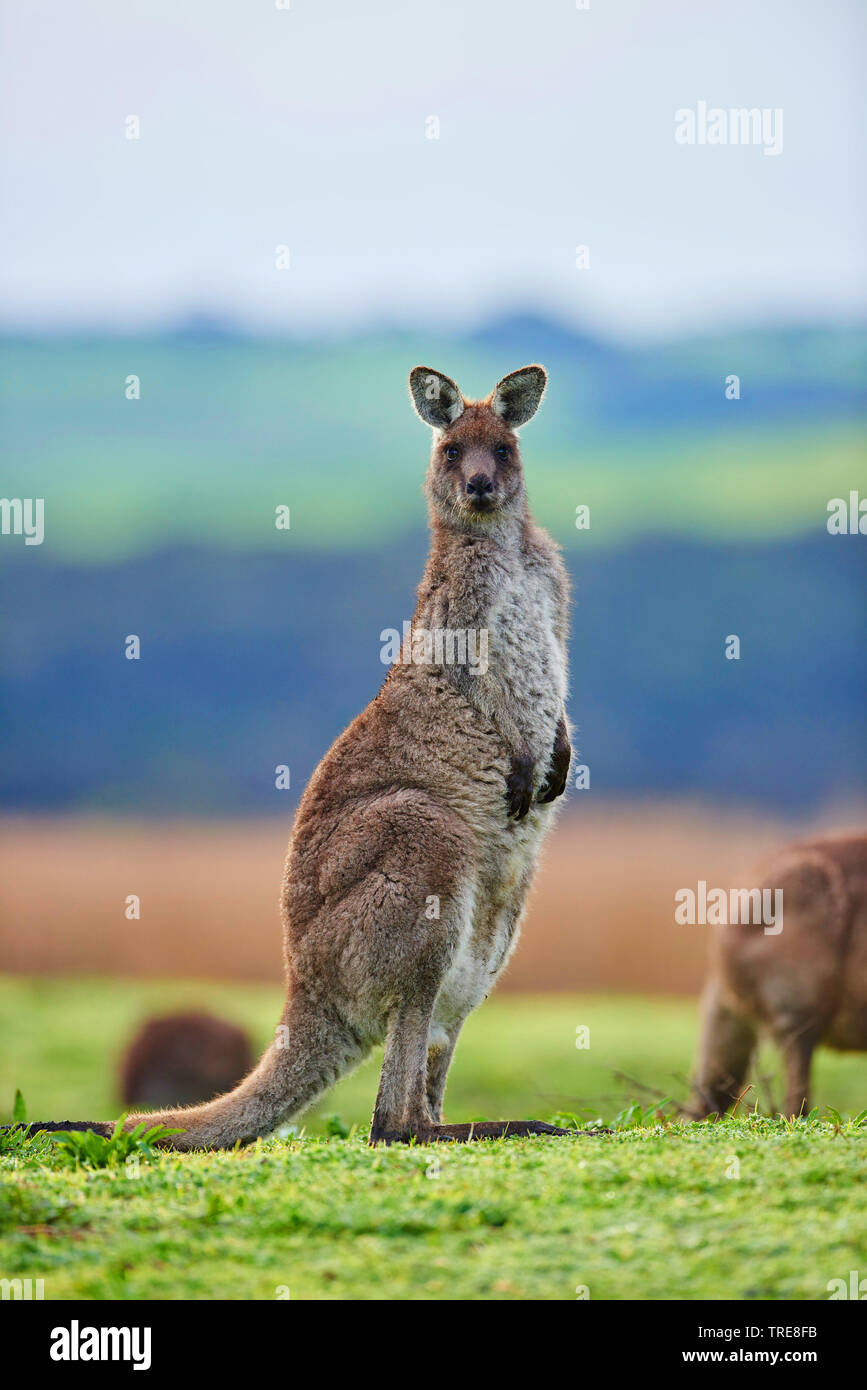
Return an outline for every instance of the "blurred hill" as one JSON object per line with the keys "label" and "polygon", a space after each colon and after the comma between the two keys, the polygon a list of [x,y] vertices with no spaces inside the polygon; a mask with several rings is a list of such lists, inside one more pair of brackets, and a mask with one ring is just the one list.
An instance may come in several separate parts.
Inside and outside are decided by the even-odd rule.
{"label": "blurred hill", "polygon": [[[823,526],[828,499],[866,480],[863,459],[867,330],[859,328],[766,329],[627,349],[527,315],[513,315],[462,337],[385,331],[351,339],[308,342],[243,338],[221,322],[197,318],[160,339],[66,338],[0,340],[0,368],[5,496],[45,497],[47,554],[85,560],[116,558],[188,541],[242,550],[287,549],[287,533],[274,529],[275,506],[292,507],[291,549],[373,548],[419,526],[423,513],[418,496],[428,454],[427,432],[409,409],[408,369],[419,361],[452,374],[467,394],[484,396],[502,375],[527,361],[543,360],[552,377],[544,408],[526,436],[527,473],[535,513],[561,540],[571,537],[578,503],[592,507],[585,545],[618,544],[648,532],[764,539]],[[725,381],[733,373],[740,378],[740,400],[726,400]],[[124,382],[139,376],[141,399],[127,400]]]}
{"label": "blurred hill", "polygon": [[[1,341],[3,496],[45,497],[45,544],[27,548],[20,536],[0,536],[0,716],[6,737],[0,772],[0,806],[20,809],[222,814],[269,812],[293,801],[331,741],[381,683],[380,632],[410,617],[427,547],[421,487],[430,443],[407,401],[407,369],[418,360],[450,372],[469,394],[485,394],[502,374],[527,361],[544,360],[552,376],[546,404],[525,435],[526,472],[533,511],[562,541],[575,584],[571,712],[594,795],[691,794],[795,813],[845,801],[860,788],[865,755],[865,542],[826,533],[827,500],[867,486],[864,448],[865,328],[765,329],[629,349],[520,313],[459,337],[382,331],[353,339],[304,342],[245,338],[222,322],[198,318],[159,338],[60,337]],[[142,639],[141,661],[125,661],[122,641],[133,632]],[[273,787],[277,764],[291,766],[291,794]],[[724,660],[724,638],[741,637],[741,661]],[[140,377],[141,400],[126,400],[123,385],[130,374]],[[275,529],[275,506],[291,507],[291,530]],[[590,506],[590,530],[574,529],[578,504]],[[740,400],[725,399],[725,378],[740,376]]]}

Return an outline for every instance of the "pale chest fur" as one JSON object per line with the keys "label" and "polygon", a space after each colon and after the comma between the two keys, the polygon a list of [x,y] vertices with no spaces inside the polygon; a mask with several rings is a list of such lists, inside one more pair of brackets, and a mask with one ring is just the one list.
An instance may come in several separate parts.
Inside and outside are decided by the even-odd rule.
{"label": "pale chest fur", "polygon": [[567,671],[565,654],[557,637],[556,601],[549,575],[535,567],[522,564],[520,555],[502,565],[502,584],[497,587],[489,611],[482,617],[488,631],[490,670],[515,721],[526,738],[538,766],[537,777],[542,779],[567,693]]}
{"label": "pale chest fur", "polygon": [[[529,746],[536,765],[534,777],[537,788],[544,780],[567,692],[568,676],[565,651],[558,635],[566,626],[557,574],[518,551],[501,556],[491,571],[488,603],[478,611],[477,623],[488,632],[488,673],[478,677],[478,699],[496,722],[505,715],[514,723]],[[555,806],[536,803],[522,822],[506,819],[499,803],[495,819],[486,819],[485,833],[477,838],[482,858],[476,883],[468,887],[464,928],[435,1014],[446,1026],[451,1018],[463,1017],[489,993],[516,944],[528,890],[543,839],[555,813]]]}
{"label": "pale chest fur", "polygon": [[500,544],[485,540],[450,549],[433,564],[421,590],[416,622],[427,628],[472,632],[484,659],[471,666],[454,666],[445,673],[460,692],[501,733],[509,755],[528,751],[536,767],[537,780],[544,777],[567,692],[566,655],[562,638],[566,625],[566,577],[555,549],[541,532],[539,545],[524,545],[519,534]]}

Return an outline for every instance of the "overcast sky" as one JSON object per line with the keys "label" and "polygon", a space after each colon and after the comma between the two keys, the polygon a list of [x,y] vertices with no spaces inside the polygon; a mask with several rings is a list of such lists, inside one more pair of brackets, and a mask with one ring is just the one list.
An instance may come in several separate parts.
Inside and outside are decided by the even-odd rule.
{"label": "overcast sky", "polygon": [[[587,11],[570,0],[335,0],[293,0],[286,11],[270,0],[3,0],[1,318],[14,325],[105,324],[129,330],[208,311],[267,328],[335,328],[381,321],[462,326],[510,306],[534,306],[617,336],[644,337],[730,323],[861,316],[865,309],[863,166],[864,25],[859,5],[842,0],[658,0],[591,0]],[[675,110],[707,106],[783,109],[782,151],[775,157],[758,146],[680,145],[675,140]],[[274,267],[278,245],[290,247],[289,270]],[[577,245],[589,246],[589,269],[575,268]],[[124,136],[129,115],[140,118],[140,140]],[[439,118],[439,139],[425,138],[430,116]]]}

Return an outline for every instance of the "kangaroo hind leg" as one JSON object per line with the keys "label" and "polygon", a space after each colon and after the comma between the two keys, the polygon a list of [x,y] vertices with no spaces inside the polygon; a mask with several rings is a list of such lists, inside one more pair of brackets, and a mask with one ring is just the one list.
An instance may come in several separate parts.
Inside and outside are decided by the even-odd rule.
{"label": "kangaroo hind leg", "polygon": [[366,1049],[333,1009],[310,997],[301,986],[294,987],[274,1039],[253,1071],[232,1091],[200,1106],[148,1114],[129,1115],[124,1126],[129,1130],[141,1121],[182,1131],[165,1142],[167,1147],[184,1150],[226,1148],[264,1136],[302,1111],[362,1059]]}
{"label": "kangaroo hind leg", "polygon": [[404,939],[414,941],[411,961],[405,951],[401,985],[393,993],[398,1002],[390,1011],[383,1064],[370,1135],[371,1144],[413,1138],[426,1141],[441,1116],[442,1092],[458,1029],[448,1037],[447,1047],[441,1050],[436,1044],[447,1039],[445,1029],[433,1023],[435,1004],[461,938],[469,931],[471,905],[467,894],[459,890],[447,898],[440,898],[440,916],[432,922],[420,917],[413,935]]}
{"label": "kangaroo hind leg", "polygon": [[447,1078],[461,1024],[447,1026],[433,1023],[428,1040],[426,1089],[429,1110],[434,1124],[442,1124],[443,1103]]}

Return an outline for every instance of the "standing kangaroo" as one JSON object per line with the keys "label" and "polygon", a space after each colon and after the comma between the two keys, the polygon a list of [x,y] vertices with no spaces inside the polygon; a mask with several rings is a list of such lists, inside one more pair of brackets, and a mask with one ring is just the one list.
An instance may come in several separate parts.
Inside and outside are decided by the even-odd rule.
{"label": "standing kangaroo", "polygon": [[820,1042],[842,1051],[867,1049],[867,835],[855,834],[819,840],[790,848],[772,865],[763,886],[783,890],[782,932],[767,936],[760,924],[719,927],[714,943],[714,962],[703,1000],[703,1025],[695,1088],[689,1112],[696,1119],[713,1112],[723,1114],[741,1090],[761,1026],[767,1027],[783,1051],[786,1077],[785,1114],[794,1116],[809,1111],[809,1080],[813,1051]]}
{"label": "standing kangaroo", "polygon": [[[183,1130],[168,1142],[176,1149],[223,1148],[269,1133],[307,1106],[384,1040],[385,1052],[370,1134],[371,1142],[485,1137],[513,1133],[565,1133],[532,1120],[462,1127],[441,1125],[443,1096],[452,1053],[465,1018],[488,995],[513,950],[540,846],[567,781],[571,752],[564,703],[567,691],[568,579],[556,545],[529,515],[516,430],[535,415],[548,382],[544,368],[533,364],[510,374],[482,402],[467,401],[450,378],[422,366],[410,372],[410,391],[416,412],[435,431],[426,489],[433,539],[412,625],[414,635],[373,701],[350,725],[320,762],[301,800],[292,831],[281,891],[288,997],[277,1036],[253,1071],[234,1090],[198,1107],[129,1116],[127,1129],[143,1121]],[[488,661],[448,660],[482,646]]]}

